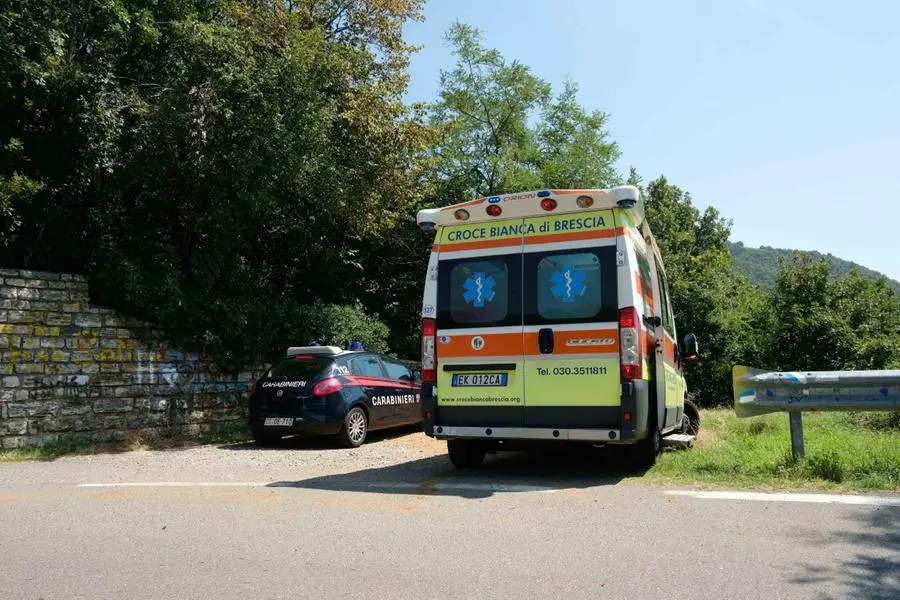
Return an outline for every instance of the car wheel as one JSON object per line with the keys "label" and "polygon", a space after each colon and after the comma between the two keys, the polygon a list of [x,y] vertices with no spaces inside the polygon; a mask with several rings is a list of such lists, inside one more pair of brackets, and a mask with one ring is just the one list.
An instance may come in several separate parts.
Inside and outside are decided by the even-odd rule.
{"label": "car wheel", "polygon": [[269,448],[274,447],[279,445],[282,439],[282,435],[275,433],[262,430],[253,430],[252,435],[257,446]]}
{"label": "car wheel", "polygon": [[346,415],[344,419],[344,425],[341,431],[338,435],[338,440],[344,447],[353,448],[361,446],[366,439],[368,427],[367,418],[365,412],[359,407],[353,407]]}
{"label": "car wheel", "polygon": [[483,447],[468,440],[460,440],[448,440],[448,452],[451,463],[458,469],[467,469],[478,468],[483,462],[486,453]]}

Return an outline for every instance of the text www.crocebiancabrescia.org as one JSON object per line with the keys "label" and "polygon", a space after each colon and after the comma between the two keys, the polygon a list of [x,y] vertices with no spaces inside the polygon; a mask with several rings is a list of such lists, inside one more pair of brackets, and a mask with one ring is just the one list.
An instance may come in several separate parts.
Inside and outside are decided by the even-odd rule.
{"label": "text www.crocebiancabrescia.org", "polygon": [[441,398],[442,403],[485,403],[521,404],[521,398],[517,397],[457,397],[455,398]]}

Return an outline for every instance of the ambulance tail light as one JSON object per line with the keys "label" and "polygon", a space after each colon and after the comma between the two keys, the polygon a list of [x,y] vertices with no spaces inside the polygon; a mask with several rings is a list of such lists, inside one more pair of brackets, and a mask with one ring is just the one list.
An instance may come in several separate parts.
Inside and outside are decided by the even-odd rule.
{"label": "ambulance tail light", "polygon": [[642,360],[640,344],[640,334],[638,314],[634,307],[620,309],[619,316],[619,328],[621,375],[623,380],[633,380],[642,378]]}
{"label": "ambulance tail light", "polygon": [[486,212],[489,216],[496,217],[500,216],[502,214],[502,210],[500,206],[496,204],[491,204],[486,208]]}
{"label": "ambulance tail light", "polygon": [[436,319],[424,318],[422,321],[422,382],[427,383],[436,384],[437,375],[436,366]]}

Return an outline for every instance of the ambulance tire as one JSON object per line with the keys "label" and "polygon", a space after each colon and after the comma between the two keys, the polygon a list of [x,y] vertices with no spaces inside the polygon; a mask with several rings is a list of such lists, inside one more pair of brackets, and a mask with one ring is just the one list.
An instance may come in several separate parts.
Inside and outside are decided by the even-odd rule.
{"label": "ambulance tire", "polygon": [[654,466],[662,451],[661,436],[658,430],[653,428],[646,438],[628,447],[628,459],[629,467],[634,470],[648,470]]}
{"label": "ambulance tire", "polygon": [[698,407],[691,401],[685,398],[684,407],[684,415],[687,417],[689,421],[687,429],[684,433],[691,435],[697,436],[700,429],[700,415]]}
{"label": "ambulance tire", "polygon": [[455,439],[453,440],[448,440],[448,454],[451,462],[456,468],[461,470],[479,468],[483,462],[486,453],[484,448],[480,445],[469,440],[463,440]]}

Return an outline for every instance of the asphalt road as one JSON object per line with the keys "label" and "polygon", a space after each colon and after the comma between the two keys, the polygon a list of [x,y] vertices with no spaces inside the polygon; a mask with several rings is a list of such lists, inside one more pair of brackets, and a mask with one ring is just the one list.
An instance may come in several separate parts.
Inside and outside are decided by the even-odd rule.
{"label": "asphalt road", "polygon": [[469,474],[454,473],[443,454],[443,446],[415,433],[378,439],[353,452],[306,443],[268,451],[240,445],[69,458],[37,463],[0,464],[0,599],[83,599],[468,598],[759,599],[900,599],[900,507],[698,498],[671,494],[672,490],[610,475],[594,458],[506,455],[489,459],[482,471]]}

